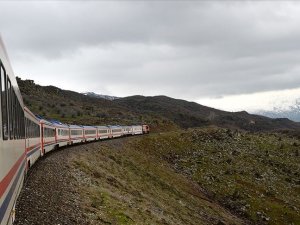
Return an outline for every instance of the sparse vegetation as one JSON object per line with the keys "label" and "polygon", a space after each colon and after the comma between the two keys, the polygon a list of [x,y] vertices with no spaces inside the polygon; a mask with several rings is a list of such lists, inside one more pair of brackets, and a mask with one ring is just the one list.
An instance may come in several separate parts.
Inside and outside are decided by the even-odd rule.
{"label": "sparse vegetation", "polygon": [[237,214],[258,224],[300,224],[299,210],[300,200],[297,196],[299,195],[300,176],[300,158],[297,156],[299,140],[279,134],[273,133],[262,133],[256,134],[217,128],[206,128],[204,129],[192,129],[187,131],[166,133],[157,135],[151,135],[132,144],[132,149],[137,149],[147,155],[155,156],[163,159],[167,162],[178,172],[188,177],[205,189],[210,196]]}
{"label": "sparse vegetation", "polygon": [[74,170],[73,175],[77,181],[82,201],[83,210],[91,224],[138,224],[142,225],[153,224],[169,225],[193,224],[197,225],[202,224],[246,224],[246,222],[238,218],[209,198],[202,192],[200,186],[183,175],[178,173],[163,159],[154,155],[150,155],[139,148],[132,148],[144,137],[115,140],[101,143],[97,148],[92,148],[88,151],[83,151],[74,156],[72,161]]}

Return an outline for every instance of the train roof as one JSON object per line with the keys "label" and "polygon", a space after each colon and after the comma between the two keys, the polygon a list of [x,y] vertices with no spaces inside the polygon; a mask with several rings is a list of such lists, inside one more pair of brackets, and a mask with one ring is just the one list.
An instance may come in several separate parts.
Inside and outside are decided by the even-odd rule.
{"label": "train roof", "polygon": [[61,123],[59,122],[55,122],[51,121],[54,126],[62,128],[68,128],[70,127],[66,124]]}
{"label": "train roof", "polygon": [[77,125],[68,125],[70,129],[82,129],[84,127]]}
{"label": "train roof", "polygon": [[94,126],[83,126],[84,129],[98,129]]}
{"label": "train roof", "polygon": [[122,128],[122,126],[118,125],[110,125],[107,127],[112,128]]}
{"label": "train roof", "polygon": [[53,126],[55,125],[51,122],[45,119],[41,119],[40,122],[47,125],[52,126]]}
{"label": "train roof", "polygon": [[98,129],[108,129],[110,127],[106,126],[97,126]]}

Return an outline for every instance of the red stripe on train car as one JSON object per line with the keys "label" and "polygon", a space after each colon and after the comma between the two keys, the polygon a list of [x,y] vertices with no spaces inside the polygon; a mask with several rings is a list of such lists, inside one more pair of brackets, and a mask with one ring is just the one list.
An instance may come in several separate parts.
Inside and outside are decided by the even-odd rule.
{"label": "red stripe on train car", "polygon": [[1,180],[0,185],[0,197],[1,199],[3,195],[7,189],[7,188],[11,182],[19,167],[22,162],[24,161],[25,157],[25,153],[22,154],[22,155],[10,170],[6,176]]}
{"label": "red stripe on train car", "polygon": [[40,145],[40,143],[37,144],[32,146],[31,146],[27,148],[26,149],[27,152],[31,151],[31,150]]}

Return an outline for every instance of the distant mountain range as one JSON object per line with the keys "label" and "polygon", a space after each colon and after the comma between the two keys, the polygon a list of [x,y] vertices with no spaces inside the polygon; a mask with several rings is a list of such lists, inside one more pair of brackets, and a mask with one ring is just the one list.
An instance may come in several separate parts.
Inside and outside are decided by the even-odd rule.
{"label": "distant mountain range", "polygon": [[300,122],[300,98],[296,100],[295,105],[283,108],[278,107],[274,107],[273,110],[260,110],[253,113],[273,118],[287,118],[294,121],[299,122]]}
{"label": "distant mountain range", "polygon": [[121,98],[119,97],[111,96],[107,95],[97,94],[93,92],[85,92],[81,94],[91,97],[104,99],[109,100],[113,100]]}

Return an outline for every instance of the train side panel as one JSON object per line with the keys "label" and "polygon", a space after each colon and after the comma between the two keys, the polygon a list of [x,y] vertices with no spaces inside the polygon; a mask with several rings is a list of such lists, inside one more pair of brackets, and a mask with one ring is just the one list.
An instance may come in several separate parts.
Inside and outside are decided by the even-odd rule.
{"label": "train side panel", "polygon": [[71,144],[80,143],[84,141],[84,137],[83,128],[81,126],[73,125],[69,125],[70,133],[70,140]]}
{"label": "train side panel", "polygon": [[40,124],[39,120],[29,109],[25,107],[24,109],[25,113],[25,128],[26,144],[25,142],[26,148],[27,168],[30,168],[36,161],[41,155],[41,147],[40,128]]}
{"label": "train side panel", "polygon": [[84,135],[85,141],[92,141],[97,140],[97,128],[92,126],[86,126],[82,127],[84,128]]}
{"label": "train side panel", "polygon": [[44,154],[53,150],[57,147],[56,138],[56,132],[55,128],[50,122],[43,120],[41,122],[41,137],[42,141],[41,146],[42,144],[42,150],[43,154]]}
{"label": "train side panel", "polygon": [[143,133],[143,129],[142,125],[133,125],[132,128],[132,135],[144,134]]}
{"label": "train side panel", "polygon": [[53,123],[53,124],[55,128],[55,132],[56,138],[55,136],[57,147],[61,147],[69,145],[71,143],[70,138],[70,130],[68,125],[63,124]]}
{"label": "train side panel", "polygon": [[112,138],[115,138],[123,136],[123,131],[122,126],[112,126],[110,127],[111,133]]}
{"label": "train side panel", "polygon": [[100,126],[96,127],[98,128],[98,136],[100,140],[102,139],[106,139],[110,138],[110,131],[109,127],[105,126]]}
{"label": "train side panel", "polygon": [[25,172],[26,161],[25,152],[25,135],[23,102],[14,74],[12,70],[3,44],[0,37],[0,90],[1,88],[0,103],[1,107],[0,114],[0,224],[3,225],[12,224],[14,219],[14,212],[15,203],[23,183]]}

